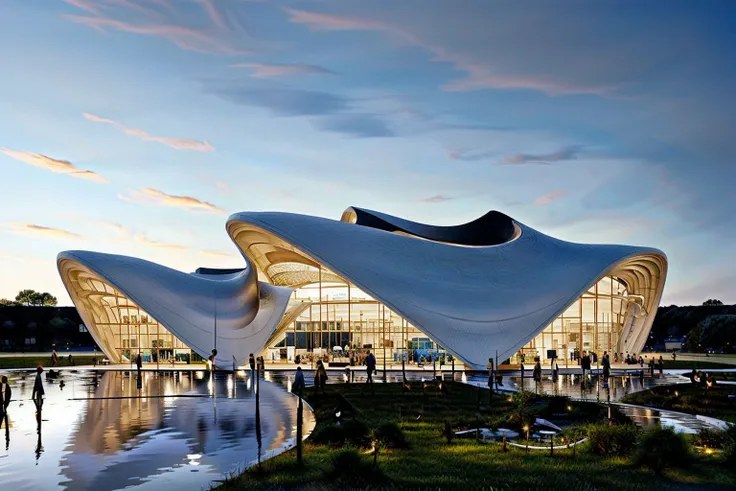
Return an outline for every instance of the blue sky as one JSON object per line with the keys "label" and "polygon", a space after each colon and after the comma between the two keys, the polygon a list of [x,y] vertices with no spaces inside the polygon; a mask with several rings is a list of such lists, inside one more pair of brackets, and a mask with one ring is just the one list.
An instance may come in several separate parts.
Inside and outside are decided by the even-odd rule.
{"label": "blue sky", "polygon": [[0,0],[0,297],[13,298],[22,287],[48,291],[71,304],[56,271],[55,256],[62,249],[89,249],[138,256],[189,272],[199,266],[228,267],[243,265],[224,229],[227,214],[245,210],[278,210],[337,218],[348,205],[362,206],[420,221],[441,224],[462,223],[494,208],[550,235],[574,241],[647,245],[665,250],[671,263],[663,304],[698,304],[710,297],[736,304],[736,191],[736,97],[736,32],[732,27],[736,6],[730,1],[677,2],[635,1],[314,0]]}

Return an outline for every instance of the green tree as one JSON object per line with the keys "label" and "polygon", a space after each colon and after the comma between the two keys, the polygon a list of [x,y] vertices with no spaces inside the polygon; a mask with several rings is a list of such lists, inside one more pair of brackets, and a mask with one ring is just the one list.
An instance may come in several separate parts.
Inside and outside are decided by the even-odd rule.
{"label": "green tree", "polygon": [[709,299],[702,303],[703,306],[720,306],[724,305],[723,302],[717,299]]}
{"label": "green tree", "polygon": [[11,306],[16,305],[16,302],[15,301],[4,298],[0,298],[0,307],[3,306]]}
{"label": "green tree", "polygon": [[19,292],[15,299],[19,303],[28,306],[54,306],[58,303],[56,297],[47,292],[37,292],[34,290],[26,289]]}

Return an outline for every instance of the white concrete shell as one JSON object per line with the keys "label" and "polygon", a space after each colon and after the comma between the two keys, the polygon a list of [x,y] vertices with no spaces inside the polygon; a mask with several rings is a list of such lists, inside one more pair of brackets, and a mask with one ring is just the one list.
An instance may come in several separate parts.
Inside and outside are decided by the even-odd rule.
{"label": "white concrete shell", "polygon": [[318,275],[344,278],[387,306],[473,368],[484,368],[492,355],[502,361],[511,356],[548,325],[603,276],[612,275],[625,283],[629,294],[639,299],[641,306],[630,310],[625,321],[621,351],[638,352],[644,347],[663,290],[667,267],[666,255],[657,249],[618,245],[591,245],[566,242],[545,235],[498,212],[492,212],[471,223],[455,227],[433,227],[366,210],[348,208],[340,221],[287,213],[249,212],[233,214],[227,222],[228,233],[244,254],[271,283],[292,287],[315,281]]}
{"label": "white concrete shell", "polygon": [[249,266],[243,271],[227,274],[188,274],[140,259],[124,256],[82,251],[67,251],[59,254],[57,264],[63,283],[95,341],[113,362],[121,362],[120,354],[115,350],[107,325],[121,323],[115,308],[115,300],[121,296],[141,308],[199,355],[208,358],[213,348],[217,349],[216,365],[231,368],[234,357],[238,364],[245,364],[250,353],[257,354],[279,324],[286,310],[292,290],[259,282],[255,268]]}

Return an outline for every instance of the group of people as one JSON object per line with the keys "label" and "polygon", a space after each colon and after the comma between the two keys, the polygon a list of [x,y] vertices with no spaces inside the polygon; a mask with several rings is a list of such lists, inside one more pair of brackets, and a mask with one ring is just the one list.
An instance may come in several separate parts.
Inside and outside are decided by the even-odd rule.
{"label": "group of people", "polygon": [[[324,394],[328,376],[323,360],[317,360],[314,375],[314,382],[315,392]],[[376,360],[374,355],[368,350],[365,356],[366,375],[367,373],[366,385],[370,387],[372,395],[374,393],[373,382],[373,375],[376,370]],[[305,387],[304,373],[301,366],[297,366],[294,382],[292,384],[292,392],[300,395]],[[345,374],[349,371],[348,367]],[[350,380],[348,375],[347,381]],[[252,369],[255,365],[251,365]],[[250,356],[252,360],[253,355]]]}
{"label": "group of people", "polygon": [[689,377],[693,385],[699,385],[707,390],[714,387],[716,384],[716,379],[713,374],[706,372],[705,373],[700,370],[693,369]]}
{"label": "group of people", "polygon": [[[59,365],[59,357],[55,349],[53,350],[52,351],[51,358],[50,362],[52,367],[55,367]],[[71,367],[74,363],[71,353],[68,356],[68,363]]]}

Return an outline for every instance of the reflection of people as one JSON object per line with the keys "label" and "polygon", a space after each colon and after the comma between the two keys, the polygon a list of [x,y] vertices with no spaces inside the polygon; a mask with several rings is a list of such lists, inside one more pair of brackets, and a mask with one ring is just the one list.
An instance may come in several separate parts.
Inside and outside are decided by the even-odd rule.
{"label": "reflection of people", "polygon": [[[42,444],[42,435],[41,431],[42,417],[42,400],[40,399],[38,400],[33,400],[36,404],[37,434],[38,434],[37,445],[35,450],[36,460],[36,466],[40,457],[44,450]],[[40,381],[40,373],[38,379]]]}
{"label": "reflection of people", "polygon": [[41,405],[43,400],[43,396],[45,393],[43,386],[41,375],[43,368],[39,365],[37,368],[37,372],[32,393],[32,400],[39,406]]}

